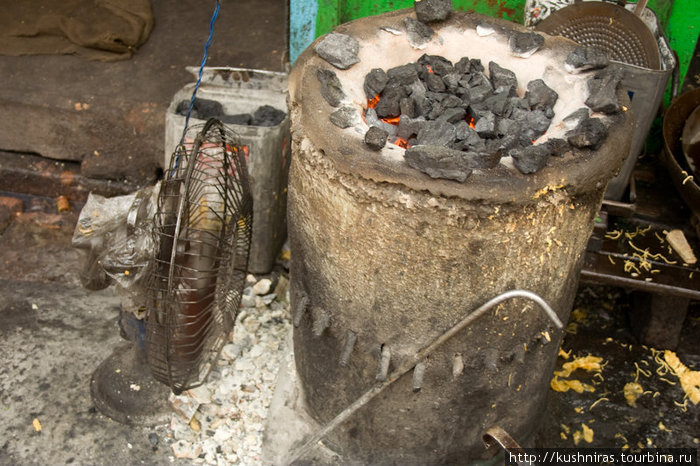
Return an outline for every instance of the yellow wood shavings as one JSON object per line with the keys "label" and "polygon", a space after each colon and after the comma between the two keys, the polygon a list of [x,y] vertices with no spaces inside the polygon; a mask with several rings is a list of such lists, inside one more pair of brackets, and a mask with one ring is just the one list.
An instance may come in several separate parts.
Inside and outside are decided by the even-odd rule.
{"label": "yellow wood shavings", "polygon": [[575,410],[574,411],[579,414],[582,413],[584,408],[582,407],[577,407],[573,409]]}
{"label": "yellow wood shavings", "polygon": [[592,443],[594,436],[594,431],[589,427],[585,424],[582,424],[582,429],[574,432],[573,435],[574,445],[578,445],[582,439],[583,440],[588,443]]}
{"label": "yellow wood shavings", "polygon": [[658,426],[659,430],[664,431],[670,433],[672,433],[672,431],[667,428],[663,423],[664,422],[659,421]]}
{"label": "yellow wood shavings", "polygon": [[590,355],[577,358],[570,362],[564,363],[561,371],[555,371],[554,375],[561,377],[569,377],[574,370],[581,369],[587,371],[593,371],[600,372],[603,366],[601,364],[603,360],[602,358]]}
{"label": "yellow wood shavings", "polygon": [[622,236],[623,232],[620,230],[612,230],[614,231],[610,231],[606,232],[605,237],[607,239],[616,240],[620,238]]}
{"label": "yellow wood shavings", "polygon": [[567,351],[569,352],[565,352],[561,347],[559,350],[558,356],[568,360],[570,358],[572,351],[572,350]]}
{"label": "yellow wood shavings", "polygon": [[675,353],[667,349],[664,353],[664,360],[668,365],[672,374],[678,378],[687,398],[696,406],[700,402],[700,371],[693,371],[683,364]]}
{"label": "yellow wood shavings", "polygon": [[560,426],[565,433],[568,434],[570,433],[570,429],[567,425],[563,424],[560,424]]}
{"label": "yellow wood shavings", "polygon": [[593,386],[583,383],[579,380],[573,379],[570,380],[566,379],[560,379],[555,376],[550,382],[550,386],[554,391],[561,392],[568,392],[569,390],[573,390],[578,393],[582,393],[585,391],[589,392],[593,392],[596,390]]}
{"label": "yellow wood shavings", "polygon": [[33,427],[36,432],[41,432],[42,428],[40,421],[39,422],[38,418],[34,418],[32,423]]}
{"label": "yellow wood shavings", "polygon": [[601,397],[592,404],[591,405],[589,408],[589,411],[593,409],[597,404],[603,401],[609,401],[609,398],[605,397]]}
{"label": "yellow wood shavings", "polygon": [[638,398],[643,394],[643,388],[639,383],[635,382],[628,382],[624,387],[623,391],[625,399],[629,406],[634,407],[638,407],[636,403]]}

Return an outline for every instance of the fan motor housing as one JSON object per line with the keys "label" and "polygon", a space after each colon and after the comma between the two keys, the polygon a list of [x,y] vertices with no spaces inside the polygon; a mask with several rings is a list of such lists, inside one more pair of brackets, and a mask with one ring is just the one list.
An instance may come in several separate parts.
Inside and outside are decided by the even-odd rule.
{"label": "fan motor housing", "polygon": [[[363,145],[361,134],[329,125],[328,116],[334,109],[320,96],[317,69],[329,66],[313,53],[313,46],[301,55],[290,78],[293,154],[290,175],[288,217],[291,251],[291,297],[295,323],[293,339],[297,374],[310,415],[320,424],[328,422],[375,384],[383,349],[391,349],[389,373],[471,312],[496,295],[512,289],[528,289],[542,296],[566,323],[576,289],[582,256],[608,180],[627,155],[632,118],[621,118],[598,151],[556,162],[533,175],[502,171],[474,175],[464,183],[432,179]],[[368,463],[462,463],[479,459],[484,453],[482,434],[497,424],[521,442],[530,436],[542,414],[549,382],[562,335],[535,305],[515,298],[483,316],[424,360],[425,372],[417,388],[414,370],[404,375],[328,435],[326,443],[346,460]],[[348,23],[335,31],[370,41],[381,27],[399,22],[409,13],[405,10]],[[408,46],[372,55],[381,57],[383,69],[409,62],[417,52]],[[574,44],[564,39],[547,37],[545,44],[553,58],[548,66],[561,66]],[[377,64],[360,62],[347,72],[335,70],[348,94],[353,86],[362,87],[362,81],[348,78],[366,73]],[[480,15],[455,13],[447,26],[473,28],[481,19]],[[503,28],[519,27],[488,18]]]}

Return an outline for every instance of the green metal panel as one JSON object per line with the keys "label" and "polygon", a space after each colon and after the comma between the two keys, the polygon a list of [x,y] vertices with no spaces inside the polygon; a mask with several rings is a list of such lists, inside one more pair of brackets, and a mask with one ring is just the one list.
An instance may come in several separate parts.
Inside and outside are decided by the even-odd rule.
{"label": "green metal panel", "polygon": [[342,19],[340,14],[341,6],[344,0],[317,0],[318,6],[318,13],[316,21],[316,37],[320,36],[329,32],[337,25],[347,21]]}
{"label": "green metal panel", "polygon": [[[514,21],[522,22],[525,0],[453,0],[453,5],[455,9],[464,11],[473,10],[479,13],[502,18]],[[337,0],[340,4],[340,16],[341,22],[346,22],[359,18],[378,14],[399,9],[413,7],[414,0],[376,0],[372,1],[360,0]]]}
{"label": "green metal panel", "polygon": [[671,48],[677,52],[679,60],[680,78],[682,83],[688,69],[700,31],[700,1],[696,0],[675,0],[668,24],[667,33]]}

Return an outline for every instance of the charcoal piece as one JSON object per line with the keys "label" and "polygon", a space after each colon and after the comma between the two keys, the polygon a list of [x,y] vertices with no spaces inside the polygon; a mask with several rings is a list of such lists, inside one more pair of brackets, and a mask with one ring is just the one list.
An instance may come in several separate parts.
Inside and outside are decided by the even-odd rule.
{"label": "charcoal piece", "polygon": [[480,103],[473,103],[468,106],[468,111],[471,116],[476,120],[478,120],[483,117],[491,113],[492,113],[486,105],[482,102]]}
{"label": "charcoal piece", "polygon": [[336,33],[330,33],[324,37],[321,41],[317,43],[314,49],[319,56],[335,67],[341,69],[347,69],[360,61],[358,57],[359,47],[358,41],[352,37],[344,34]]}
{"label": "charcoal piece", "polygon": [[429,145],[416,145],[408,148],[405,152],[404,157],[409,166],[426,174],[432,178],[449,179],[464,182],[472,173],[467,157],[461,152],[441,146]]}
{"label": "charcoal piece", "polygon": [[598,149],[606,138],[608,133],[607,128],[603,122],[597,118],[589,118],[580,122],[578,126],[573,130],[566,133],[567,141],[573,146],[579,148],[590,148],[594,150]]}
{"label": "charcoal piece", "polygon": [[446,86],[443,80],[440,76],[431,73],[426,76],[425,82],[429,90],[433,92],[442,92],[446,90]]}
{"label": "charcoal piece", "polygon": [[410,97],[406,97],[401,99],[399,104],[400,110],[400,115],[405,115],[411,118],[416,118],[418,115],[416,107],[416,103],[414,99]]}
{"label": "charcoal piece", "polygon": [[555,138],[547,141],[545,144],[549,145],[551,155],[559,157],[563,156],[571,148],[569,144],[566,140],[559,138]]}
{"label": "charcoal piece", "polygon": [[485,83],[477,86],[469,87],[469,96],[470,102],[481,102],[493,93],[493,90],[490,83]]}
{"label": "charcoal piece", "polygon": [[411,17],[406,17],[404,20],[404,25],[406,29],[409,42],[413,48],[421,48],[431,39],[434,34],[434,30],[427,25]]}
{"label": "charcoal piece", "polygon": [[508,100],[508,92],[504,90],[504,91],[494,94],[488,97],[483,101],[483,105],[490,111],[496,115],[501,116],[504,114]]}
{"label": "charcoal piece", "polygon": [[419,21],[426,23],[438,21],[443,21],[449,17],[453,9],[451,0],[416,0],[414,3],[414,7],[416,15]]}
{"label": "charcoal piece", "polygon": [[508,153],[513,159],[513,163],[518,170],[525,174],[531,174],[537,172],[545,166],[551,153],[551,150],[549,146],[545,144],[535,145],[520,149],[511,149]]}
{"label": "charcoal piece", "polygon": [[537,109],[546,111],[547,108],[552,109],[557,101],[558,99],[558,94],[552,89],[546,85],[542,79],[537,79],[529,82],[527,85],[527,91],[525,97],[531,109]]}
{"label": "charcoal piece", "polygon": [[506,106],[504,110],[503,117],[510,118],[516,110],[528,110],[529,106],[526,100],[518,97],[509,97]]}
{"label": "charcoal piece", "polygon": [[442,76],[454,72],[454,66],[451,61],[441,56],[424,54],[416,61],[424,69],[430,68],[435,75]]}
{"label": "charcoal piece", "polygon": [[502,156],[499,152],[495,151],[491,152],[479,152],[469,151],[465,153],[468,161],[468,166],[473,169],[490,169],[496,167],[499,163]]}
{"label": "charcoal piece", "polygon": [[521,125],[514,120],[507,118],[502,118],[497,121],[496,130],[496,136],[503,137],[509,135],[517,135],[521,130]]}
{"label": "charcoal piece", "polygon": [[459,107],[454,107],[450,108],[446,108],[443,112],[437,119],[446,121],[450,123],[456,123],[460,121],[464,121],[466,114],[466,109]]}
{"label": "charcoal piece", "polygon": [[415,103],[415,108],[417,117],[423,117],[427,118],[432,109],[432,104],[428,98],[427,99],[424,94],[423,96],[411,96]]}
{"label": "charcoal piece", "polygon": [[494,154],[502,154],[506,152],[511,149],[516,148],[519,144],[519,138],[517,134],[513,133],[500,138],[492,139],[487,140],[486,145],[486,152]]}
{"label": "charcoal piece", "polygon": [[375,126],[371,126],[365,134],[364,141],[367,146],[371,149],[377,151],[381,150],[385,146],[387,141],[388,133],[384,130],[380,128]]}
{"label": "charcoal piece", "polygon": [[448,90],[453,93],[456,91],[459,86],[459,83],[461,79],[461,75],[455,72],[445,74],[442,78]]}
{"label": "charcoal piece", "polygon": [[[195,99],[190,117],[204,120],[210,118],[219,118],[224,115],[223,105],[220,102],[208,99],[195,98]],[[179,115],[186,116],[190,105],[190,100],[185,101],[181,101],[176,108],[176,113]]]}
{"label": "charcoal piece", "polygon": [[436,120],[434,121],[427,121],[421,124],[420,130],[417,134],[417,141],[419,145],[446,145],[455,138],[455,127],[446,121]]}
{"label": "charcoal piece", "polygon": [[468,125],[466,121],[461,121],[454,124],[455,130],[455,139],[460,140],[465,140],[469,138],[472,134],[477,137],[479,137],[474,130]]}
{"label": "charcoal piece", "polygon": [[390,85],[410,85],[418,79],[418,74],[416,69],[413,64],[407,64],[392,68],[387,71],[387,75],[389,80]]}
{"label": "charcoal piece", "polygon": [[621,71],[616,68],[607,68],[596,73],[593,77],[588,80],[587,85],[589,96],[584,103],[595,112],[600,112],[610,114],[619,112],[621,108],[618,102],[616,90],[623,77]]}
{"label": "charcoal piece", "polygon": [[318,69],[317,74],[317,78],[321,85],[320,93],[329,104],[334,107],[338,107],[345,96],[339,79],[334,71],[326,69]]}
{"label": "charcoal piece", "polygon": [[510,37],[509,42],[511,53],[515,56],[526,58],[535,53],[544,43],[544,37],[536,33],[530,32],[516,32]]}
{"label": "charcoal piece", "polygon": [[573,129],[582,121],[590,117],[590,113],[589,109],[585,107],[581,107],[564,118],[563,121],[567,129]]}
{"label": "charcoal piece", "polygon": [[409,85],[405,86],[404,85],[404,89],[407,94],[415,98],[419,96],[424,96],[427,90],[424,84],[420,80],[416,80]]}
{"label": "charcoal piece", "polygon": [[512,114],[511,118],[521,124],[522,128],[528,128],[534,130],[539,136],[549,128],[551,121],[545,114],[545,112],[538,110],[529,111],[521,109],[515,109]]}
{"label": "charcoal piece", "polygon": [[441,93],[430,91],[426,91],[425,93],[425,97],[429,99],[431,103],[436,102],[441,102],[447,95],[443,93]]}
{"label": "charcoal piece", "polygon": [[403,88],[404,87],[395,87],[387,86],[382,93],[380,99],[375,108],[377,115],[381,118],[390,118],[400,116],[400,100],[408,96]]}
{"label": "charcoal piece", "polygon": [[389,123],[382,121],[377,115],[376,111],[372,108],[368,108],[365,112],[365,121],[369,127],[375,126],[385,131],[390,135],[396,135],[397,127]]}
{"label": "charcoal piece", "polygon": [[480,137],[485,138],[490,138],[495,137],[496,123],[496,118],[494,114],[490,112],[485,112],[485,114],[480,118],[476,121],[474,129]]}
{"label": "charcoal piece", "polygon": [[414,119],[402,114],[400,118],[397,130],[396,136],[407,140],[416,135],[420,129],[421,124],[425,122],[425,118],[420,118]]}
{"label": "charcoal piece", "polygon": [[517,79],[514,72],[501,66],[494,62],[489,62],[489,70],[491,82],[496,92],[500,92],[504,90],[508,90],[517,88]]}
{"label": "charcoal piece", "polygon": [[521,129],[521,131],[518,135],[518,141],[519,145],[523,147],[527,147],[533,145],[541,134],[530,128]]}
{"label": "charcoal piece", "polygon": [[480,73],[484,71],[485,69],[480,59],[471,59],[470,61],[469,68],[469,72],[472,73]]}
{"label": "charcoal piece", "polygon": [[357,111],[353,107],[345,106],[338,109],[331,113],[329,117],[331,122],[336,126],[343,128],[347,128],[352,126],[356,123],[359,122],[359,118],[357,118]]}
{"label": "charcoal piece", "polygon": [[470,73],[470,59],[467,57],[463,57],[456,63],[454,65],[455,72],[456,72],[461,75],[465,74]]}
{"label": "charcoal piece", "polygon": [[462,106],[464,105],[462,99],[454,95],[448,94],[443,99],[441,102],[444,107],[447,108],[451,108],[455,107]]}
{"label": "charcoal piece", "polygon": [[286,117],[286,113],[269,105],[263,105],[255,111],[252,118],[251,125],[255,126],[270,127],[279,125]]}
{"label": "charcoal piece", "polygon": [[224,115],[219,118],[221,122],[225,124],[236,125],[240,125],[244,126],[251,125],[253,118],[252,114],[247,113],[243,113],[245,114]]}
{"label": "charcoal piece", "polygon": [[364,86],[364,90],[366,95],[368,99],[372,99],[383,91],[389,79],[386,72],[382,69],[376,68],[370,71],[365,77]]}
{"label": "charcoal piece", "polygon": [[565,69],[571,73],[577,73],[590,70],[605,68],[609,63],[609,59],[606,52],[593,46],[579,46],[566,57],[565,64]]}
{"label": "charcoal piece", "polygon": [[552,107],[546,107],[544,110],[545,116],[549,119],[551,120],[554,117],[555,113]]}

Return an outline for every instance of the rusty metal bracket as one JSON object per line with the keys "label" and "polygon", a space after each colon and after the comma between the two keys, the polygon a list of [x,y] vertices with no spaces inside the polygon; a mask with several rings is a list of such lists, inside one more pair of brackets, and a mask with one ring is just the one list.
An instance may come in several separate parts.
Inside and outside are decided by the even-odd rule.
{"label": "rusty metal bracket", "polygon": [[[515,456],[520,459],[523,459],[527,457],[521,446],[503,429],[499,426],[493,426],[486,431],[482,437],[483,442],[486,448],[489,449],[497,444],[507,453]],[[517,461],[518,466],[533,466],[531,462],[524,461]]]}

